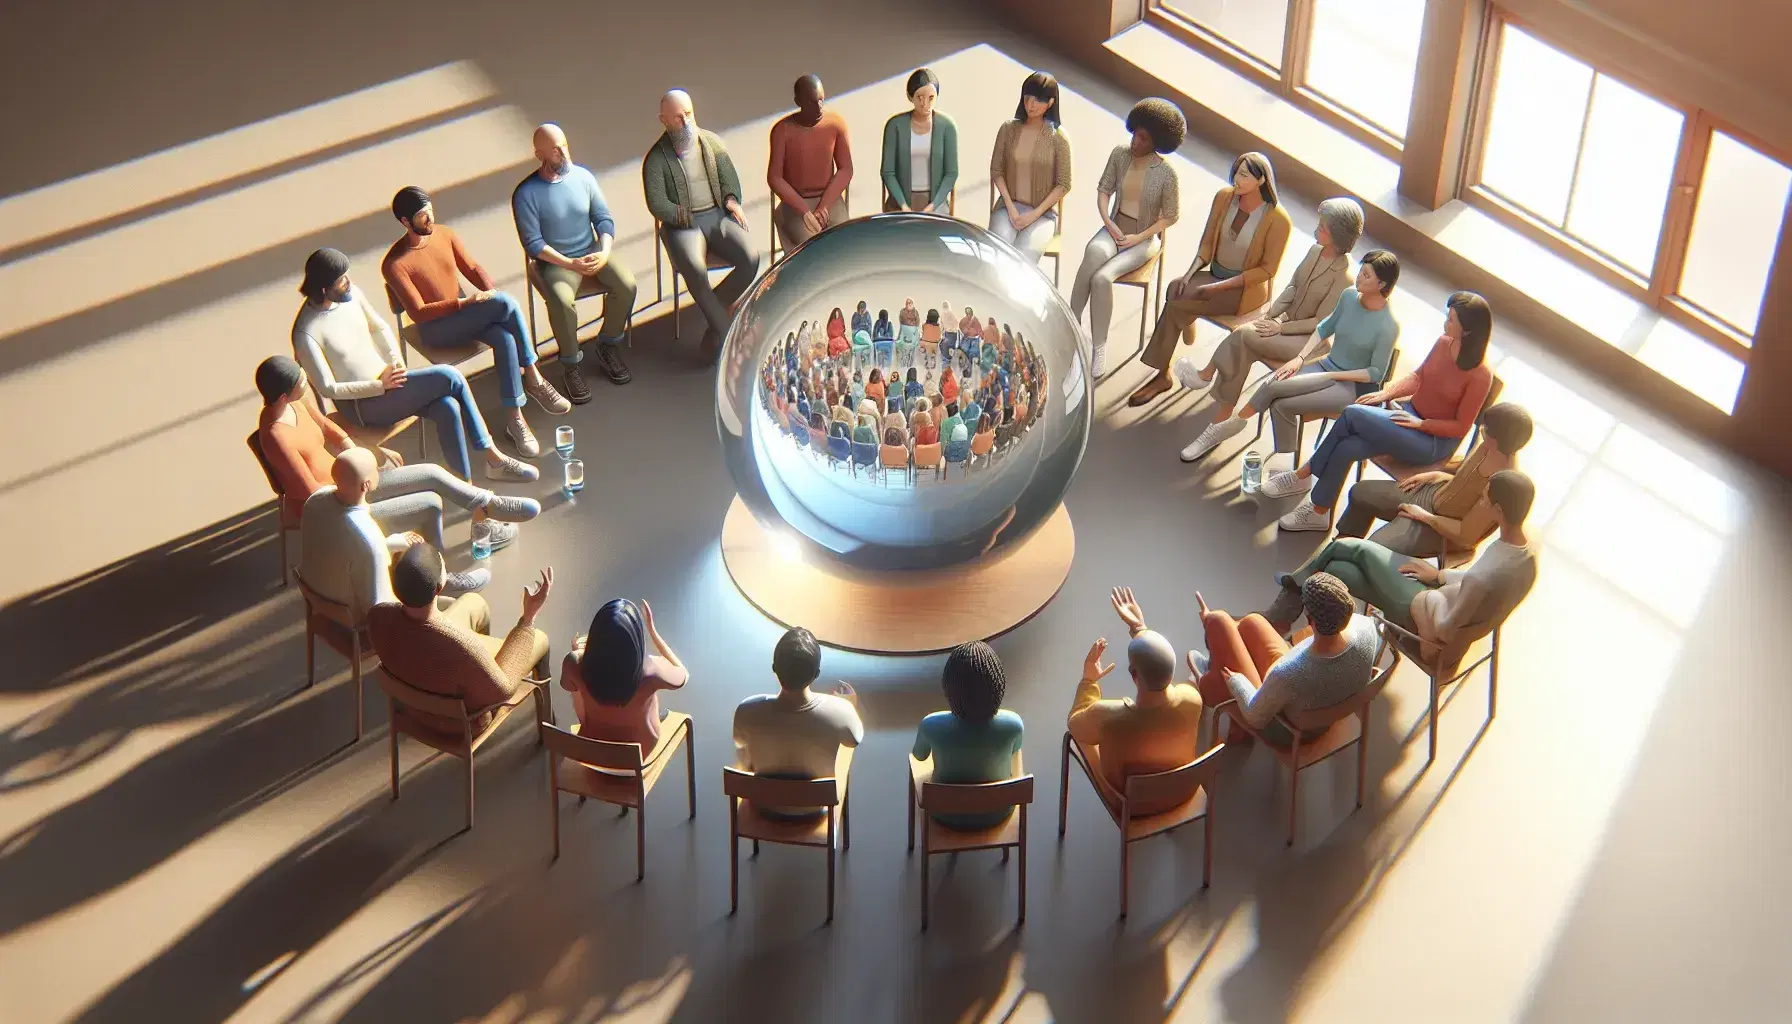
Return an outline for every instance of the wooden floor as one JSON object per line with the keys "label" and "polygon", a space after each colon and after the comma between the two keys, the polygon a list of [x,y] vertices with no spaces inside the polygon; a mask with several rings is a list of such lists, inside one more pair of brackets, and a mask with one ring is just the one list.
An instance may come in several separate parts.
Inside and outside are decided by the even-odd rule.
{"label": "wooden floor", "polygon": [[[171,5],[33,5],[8,15],[3,95],[33,97],[9,108],[0,195],[0,496],[7,545],[0,615],[0,1020],[1029,1022],[1760,1021],[1783,1019],[1792,980],[1792,819],[1780,733],[1792,706],[1777,634],[1792,617],[1792,496],[1625,404],[1505,323],[1492,358],[1540,429],[1521,460],[1538,481],[1542,579],[1505,636],[1499,719],[1482,731],[1483,684],[1473,681],[1443,714],[1439,762],[1424,771],[1423,681],[1402,672],[1370,718],[1369,803],[1354,814],[1351,759],[1303,777],[1300,844],[1284,848],[1286,780],[1266,755],[1238,756],[1219,775],[1212,888],[1200,889],[1200,835],[1156,838],[1134,850],[1131,917],[1116,922],[1117,837],[1086,785],[1072,774],[1068,837],[1032,829],[1028,924],[1012,932],[1015,865],[987,852],[934,863],[931,931],[918,935],[918,863],[904,851],[905,758],[919,717],[940,707],[939,659],[825,653],[822,672],[859,688],[869,733],[853,765],[853,849],[842,858],[837,918],[823,928],[822,857],[779,847],[742,862],[743,910],[728,917],[727,815],[719,784],[734,703],[769,688],[775,625],[737,593],[721,560],[719,527],[733,494],[714,439],[712,372],[697,360],[695,313],[676,345],[664,304],[638,315],[630,386],[608,385],[572,414],[590,483],[575,503],[539,484],[548,511],[492,562],[494,622],[509,624],[523,583],[551,563],[558,582],[541,622],[559,651],[608,597],[647,599],[692,677],[666,704],[694,716],[699,815],[686,821],[678,764],[647,805],[647,880],[634,884],[634,821],[565,801],[562,858],[551,864],[542,761],[521,725],[481,752],[477,830],[460,836],[462,773],[405,742],[403,798],[388,801],[384,701],[368,693],[369,738],[351,749],[354,698],[340,659],[322,655],[327,681],[304,694],[299,597],[279,586],[266,487],[242,443],[253,422],[252,366],[285,347],[303,255],[325,243],[347,251],[365,288],[396,229],[385,207],[398,185],[424,183],[476,255],[520,296],[509,201],[535,122],[556,119],[607,190],[644,307],[655,291],[638,171],[662,89],[683,85],[740,162],[755,237],[766,238],[765,133],[799,72],[819,72],[857,141],[862,189],[909,70],[933,63],[963,143],[959,211],[973,217],[988,191],[983,154],[1027,67],[1059,71],[1076,162],[1062,277],[1066,291],[1096,221],[1092,188],[1132,99],[1035,49],[967,4],[792,0],[774,17],[752,4],[613,7],[556,0],[521,13],[462,2],[248,6],[178,0]],[[1123,635],[1106,592],[1133,585],[1152,625],[1184,648],[1199,642],[1194,595],[1242,613],[1321,540],[1275,533],[1276,508],[1237,497],[1236,458],[1177,462],[1210,400],[1181,394],[1142,411],[1123,404],[1144,373],[1133,363],[1101,385],[1088,453],[1065,501],[1078,535],[1068,582],[1042,613],[998,640],[1044,808],[1056,802],[1058,740],[1086,648]],[[1394,298],[1413,362],[1437,329],[1450,282],[1409,267]],[[1230,156],[1192,139],[1178,159],[1186,212],[1203,210]],[[1137,339],[1137,295],[1119,295],[1110,365]],[[1290,196],[1299,256],[1318,196]],[[1198,231],[1174,232],[1171,267],[1187,266]],[[468,524],[457,515],[448,530],[463,563]]]}

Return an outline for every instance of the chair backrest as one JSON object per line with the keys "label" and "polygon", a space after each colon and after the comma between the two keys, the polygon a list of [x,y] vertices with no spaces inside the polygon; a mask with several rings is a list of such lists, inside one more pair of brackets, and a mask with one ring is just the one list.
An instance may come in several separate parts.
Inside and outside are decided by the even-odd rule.
{"label": "chair backrest", "polygon": [[817,428],[810,427],[808,430],[811,446],[818,450],[825,449],[827,441],[827,435],[825,431]]}
{"label": "chair backrest", "polygon": [[828,450],[830,454],[839,459],[846,460],[851,458],[852,444],[848,438],[837,435],[830,435],[828,439]]}
{"label": "chair backrest", "polygon": [[399,317],[401,324],[404,313],[403,307],[395,293],[389,284],[385,284],[385,294],[390,311],[397,317]]}
{"label": "chair backrest", "polygon": [[892,469],[906,469],[909,461],[909,453],[906,447],[899,445],[883,445],[880,450],[880,461],[885,468]]}
{"label": "chair backrest", "polygon": [[993,430],[986,433],[980,433],[973,436],[970,442],[970,452],[974,455],[984,455],[993,450],[996,439],[996,432]]}
{"label": "chair backrest", "polygon": [[[1398,653],[1394,653],[1394,657],[1374,672],[1367,687],[1352,697],[1328,707],[1287,712],[1283,717],[1297,730],[1304,733],[1316,732],[1350,716],[1362,713],[1379,695],[1391,679],[1399,663]],[[1384,651],[1397,652],[1397,647],[1390,644],[1383,644]]]}
{"label": "chair backrest", "polygon": [[1193,792],[1195,788],[1210,784],[1219,767],[1217,756],[1226,745],[1222,743],[1214,746],[1189,763],[1177,768],[1162,772],[1129,776],[1126,781],[1125,796],[1130,805],[1140,804],[1157,805],[1175,797]]}
{"label": "chair backrest", "polygon": [[942,447],[938,442],[927,445],[917,445],[914,450],[914,464],[919,468],[933,468],[941,465]]}
{"label": "chair backrest", "polygon": [[377,673],[382,690],[391,698],[406,709],[418,714],[465,722],[471,718],[462,699],[429,693],[401,680],[382,664]]}
{"label": "chair backrest", "polygon": [[277,496],[284,497],[285,493],[266,457],[258,429],[247,436],[247,444],[264,473],[270,487]]}
{"label": "chair backrest", "polygon": [[1034,775],[1027,774],[1008,780],[977,784],[946,784],[930,782],[923,783],[919,799],[920,807],[931,812],[946,814],[974,814],[999,811],[1009,808],[1031,803],[1034,796]]}
{"label": "chair backrest", "polygon": [[956,464],[967,461],[971,452],[970,442],[968,439],[952,441],[944,446],[944,457],[946,462]]}
{"label": "chair backrest", "polygon": [[830,807],[839,804],[838,788],[833,777],[810,780],[768,778],[733,767],[723,767],[723,788],[726,796],[747,800],[760,806],[791,807]]}
{"label": "chair backrest", "polygon": [[1384,387],[1395,379],[1401,353],[1400,345],[1397,341],[1392,348],[1386,370],[1383,377],[1377,386]]}
{"label": "chair backrest", "polygon": [[639,743],[600,740],[576,734],[551,723],[543,722],[540,726],[543,741],[551,753],[584,765],[616,771],[640,772],[644,764],[642,748]]}
{"label": "chair backrest", "polygon": [[856,464],[862,466],[871,466],[877,464],[879,457],[879,445],[873,442],[856,442],[852,442],[852,461]]}
{"label": "chair backrest", "polygon": [[336,623],[348,629],[359,631],[364,625],[355,620],[348,605],[328,598],[318,593],[303,579],[298,570],[294,568],[293,577],[311,613]]}
{"label": "chair backrest", "polygon": [[1491,378],[1488,392],[1475,422],[1479,423],[1488,409],[1497,404],[1503,391],[1504,384],[1503,379],[1495,372]]}

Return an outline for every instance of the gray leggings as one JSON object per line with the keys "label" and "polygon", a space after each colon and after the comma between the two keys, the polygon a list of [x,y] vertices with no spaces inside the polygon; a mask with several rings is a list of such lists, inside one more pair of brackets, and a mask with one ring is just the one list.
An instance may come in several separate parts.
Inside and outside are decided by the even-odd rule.
{"label": "gray leggings", "polygon": [[1296,432],[1303,417],[1314,414],[1335,416],[1355,401],[1358,396],[1356,383],[1335,381],[1313,376],[1325,372],[1318,364],[1310,364],[1285,380],[1268,380],[1257,389],[1248,404],[1260,412],[1267,410],[1273,426],[1274,450],[1278,453],[1294,452]]}
{"label": "gray leggings", "polygon": [[475,487],[455,476],[438,464],[425,463],[382,470],[379,475],[379,485],[369,494],[370,512],[377,523],[389,533],[418,532],[439,551],[445,551],[442,533],[445,502],[470,511],[483,508],[493,496],[491,491]]}
{"label": "gray leggings", "polygon": [[[1087,243],[1073,286],[1071,306],[1074,315],[1080,317],[1085,307],[1089,308],[1092,349],[1099,350],[1105,345],[1113,313],[1115,280],[1146,264],[1162,245],[1159,235],[1122,251],[1104,225]],[[1133,219],[1122,214],[1115,217],[1116,224],[1129,233],[1136,232],[1140,226]]]}

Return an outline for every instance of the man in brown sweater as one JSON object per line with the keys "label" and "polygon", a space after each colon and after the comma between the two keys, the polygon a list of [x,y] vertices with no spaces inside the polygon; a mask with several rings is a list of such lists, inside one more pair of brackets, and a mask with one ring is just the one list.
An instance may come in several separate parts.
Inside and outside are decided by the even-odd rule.
{"label": "man in brown sweater", "polygon": [[[551,568],[543,569],[537,588],[524,590],[521,617],[502,639],[490,635],[490,608],[482,597],[470,593],[446,602],[439,600],[446,573],[440,552],[424,542],[409,547],[391,567],[392,591],[399,603],[378,604],[368,614],[369,635],[385,669],[408,685],[437,695],[461,699],[474,716],[473,729],[480,730],[490,721],[490,708],[509,699],[533,667],[536,678],[547,678],[550,670],[548,637],[533,625],[550,592],[553,576]],[[425,725],[448,732],[459,731],[459,723],[418,715]]]}
{"label": "man in brown sweater", "polygon": [[819,78],[811,73],[796,80],[794,91],[798,111],[775,122],[770,134],[770,154],[767,183],[777,200],[773,215],[779,237],[786,248],[794,248],[828,227],[846,220],[844,197],[854,173],[846,124],[838,114],[824,109],[825,91]]}

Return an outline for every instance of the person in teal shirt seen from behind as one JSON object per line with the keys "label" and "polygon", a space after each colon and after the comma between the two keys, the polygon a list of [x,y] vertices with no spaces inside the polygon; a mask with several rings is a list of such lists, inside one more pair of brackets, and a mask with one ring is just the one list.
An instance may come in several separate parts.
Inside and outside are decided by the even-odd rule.
{"label": "person in teal shirt seen from behind", "polygon": [[[912,752],[914,759],[933,762],[932,782],[945,784],[973,784],[1002,781],[1016,777],[1023,736],[1022,718],[1000,706],[1005,693],[1005,674],[999,658],[989,646],[981,641],[963,644],[953,650],[944,665],[941,683],[950,710],[930,714],[921,721]],[[935,821],[954,829],[977,830],[998,826],[1012,814],[1012,808],[993,815],[935,815]]]}

